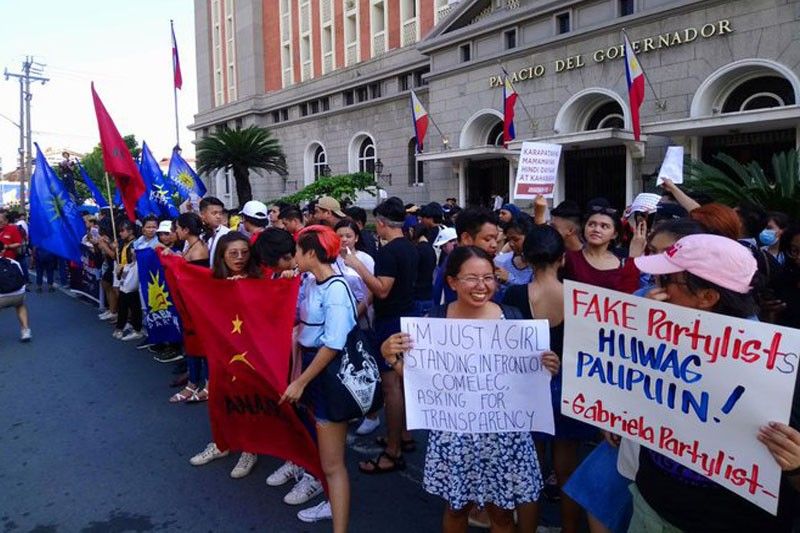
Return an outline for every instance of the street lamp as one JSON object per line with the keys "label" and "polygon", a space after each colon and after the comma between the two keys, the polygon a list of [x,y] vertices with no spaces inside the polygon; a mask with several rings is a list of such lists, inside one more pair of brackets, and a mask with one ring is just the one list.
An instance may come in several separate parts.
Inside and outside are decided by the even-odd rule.
{"label": "street lamp", "polygon": [[384,164],[382,162],[380,158],[378,158],[375,163],[374,168],[376,176],[379,178],[387,181],[389,185],[392,185],[391,179],[392,177],[392,172],[383,173],[384,168]]}

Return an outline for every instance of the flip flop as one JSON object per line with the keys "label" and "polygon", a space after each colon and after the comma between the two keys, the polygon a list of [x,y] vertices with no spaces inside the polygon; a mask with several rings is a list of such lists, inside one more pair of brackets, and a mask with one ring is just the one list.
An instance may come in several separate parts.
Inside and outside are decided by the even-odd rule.
{"label": "flip flop", "polygon": [[[363,473],[369,475],[375,475],[389,473],[406,469],[406,462],[402,456],[397,457],[393,457],[384,451],[376,458],[365,461],[366,464],[371,465],[371,468],[366,469],[359,463],[359,470]],[[382,458],[385,458],[392,463],[390,467],[381,467],[380,462]]]}

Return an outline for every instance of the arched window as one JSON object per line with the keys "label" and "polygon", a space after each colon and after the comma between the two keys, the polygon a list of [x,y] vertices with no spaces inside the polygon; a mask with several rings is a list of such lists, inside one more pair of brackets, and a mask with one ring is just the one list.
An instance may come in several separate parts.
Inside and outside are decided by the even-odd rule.
{"label": "arched window", "polygon": [[586,130],[594,130],[608,128],[613,128],[624,129],[624,116],[623,111],[619,103],[612,100],[601,105],[592,113],[587,122]]}
{"label": "arched window", "polygon": [[374,144],[370,137],[366,137],[359,146],[358,155],[358,171],[369,173],[374,175],[375,171],[376,152]]}
{"label": "arched window", "polygon": [[491,129],[487,137],[486,144],[490,146],[498,146],[502,147],[504,145],[503,140],[503,135],[504,125],[502,121],[500,121]]}
{"label": "arched window", "polygon": [[313,160],[313,172],[315,181],[325,174],[325,169],[327,166],[327,156],[324,148],[320,145],[318,145],[314,153]]}
{"label": "arched window", "polygon": [[416,159],[416,138],[411,138],[408,144],[408,184],[411,186],[415,186],[424,183],[424,171],[423,162]]}
{"label": "arched window", "polygon": [[790,82],[781,76],[762,76],[745,81],[737,86],[728,96],[723,104],[722,113],[728,113],[751,110],[786,106],[795,104],[794,92]]}

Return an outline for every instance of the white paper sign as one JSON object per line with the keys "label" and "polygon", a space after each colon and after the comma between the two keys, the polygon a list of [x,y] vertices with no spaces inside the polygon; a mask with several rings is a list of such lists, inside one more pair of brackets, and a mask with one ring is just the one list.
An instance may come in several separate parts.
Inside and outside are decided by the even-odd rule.
{"label": "white paper sign", "polygon": [[684,149],[682,146],[668,146],[664,160],[659,171],[656,185],[662,185],[664,178],[670,179],[674,184],[683,184]]}
{"label": "white paper sign", "polygon": [[411,335],[415,347],[405,355],[403,368],[407,429],[425,429],[463,433],[493,433],[538,431],[553,434],[554,426],[550,386],[551,374],[542,366],[541,353],[549,349],[549,326],[547,320],[475,320],[402,317],[401,330]]}
{"label": "white paper sign", "polygon": [[562,413],[630,439],[710,479],[771,513],[776,514],[781,475],[779,466],[766,447],[756,439],[759,428],[772,420],[788,424],[797,371],[800,331],[759,322],[727,317],[565,280],[565,333],[564,337]]}
{"label": "white paper sign", "polygon": [[553,198],[553,192],[557,177],[558,169],[562,146],[557,144],[534,142],[523,142],[520,154],[519,164],[517,170],[514,192],[515,199],[534,199],[539,195],[549,198]]}

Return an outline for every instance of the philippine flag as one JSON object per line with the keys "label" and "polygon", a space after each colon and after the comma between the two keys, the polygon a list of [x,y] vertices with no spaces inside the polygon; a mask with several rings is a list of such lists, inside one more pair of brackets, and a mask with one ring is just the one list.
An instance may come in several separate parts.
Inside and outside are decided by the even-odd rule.
{"label": "philippine flag", "polygon": [[174,86],[177,90],[182,88],[182,76],[179,59],[178,49],[175,35],[174,28],[172,21],[170,21],[171,25],[172,49],[173,75],[174,73]]}
{"label": "philippine flag", "polygon": [[411,97],[412,116],[414,124],[416,140],[417,152],[420,153],[423,151],[423,145],[428,126],[428,113],[413,90],[410,91]]}
{"label": "philippine flag", "polygon": [[627,82],[628,84],[629,103],[631,115],[631,119],[635,141],[639,141],[640,137],[640,120],[639,109],[644,99],[645,89],[645,82],[644,73],[637,59],[633,48],[626,34],[623,34],[624,40],[624,50]]}
{"label": "philippine flag", "polygon": [[503,136],[503,142],[505,146],[516,137],[514,123],[514,109],[517,98],[517,94],[510,80],[507,76],[504,79],[503,98],[504,102],[503,119],[504,123]]}

